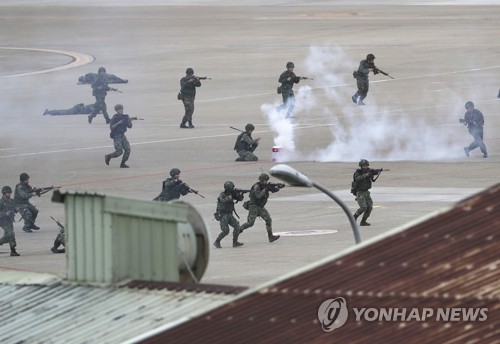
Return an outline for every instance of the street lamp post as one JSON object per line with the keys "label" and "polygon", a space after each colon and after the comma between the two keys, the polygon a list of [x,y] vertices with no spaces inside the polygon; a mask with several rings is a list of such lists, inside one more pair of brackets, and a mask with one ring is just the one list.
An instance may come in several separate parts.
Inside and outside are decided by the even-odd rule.
{"label": "street lamp post", "polygon": [[326,194],[336,202],[344,211],[348,218],[351,225],[355,240],[356,244],[361,243],[361,238],[358,227],[354,218],[351,212],[347,206],[343,201],[330,191],[324,187],[318,184],[313,181],[308,177],[289,166],[285,164],[278,164],[271,168],[269,172],[272,176],[277,178],[293,186],[308,187],[314,187]]}

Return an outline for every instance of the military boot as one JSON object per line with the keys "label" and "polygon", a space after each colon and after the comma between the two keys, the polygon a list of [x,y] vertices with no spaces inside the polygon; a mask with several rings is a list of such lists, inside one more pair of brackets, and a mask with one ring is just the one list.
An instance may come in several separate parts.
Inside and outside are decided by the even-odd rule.
{"label": "military boot", "polygon": [[15,248],[14,250],[11,250],[10,256],[20,256],[20,254],[16,252]]}
{"label": "military boot", "polygon": [[189,127],[185,125],[185,122],[183,122],[180,124],[180,128],[187,128]]}
{"label": "military boot", "polygon": [[367,220],[366,218],[362,218],[361,223],[360,221],[360,226],[370,226],[372,225],[365,220]]}
{"label": "military boot", "polygon": [[195,128],[193,124],[191,123],[193,122],[188,122],[188,128]]}
{"label": "military boot", "polygon": [[280,235],[273,235],[272,230],[268,230],[267,233],[268,231],[268,238],[270,243],[271,243],[279,239],[280,237]]}
{"label": "military boot", "polygon": [[214,243],[214,246],[217,248],[221,248],[221,242],[220,244],[221,240],[226,236],[222,233],[221,232]]}
{"label": "military boot", "polygon": [[233,241],[233,247],[239,247],[244,245],[244,244],[237,241]]}
{"label": "military boot", "polygon": [[26,225],[24,226],[23,226],[22,230],[28,233],[32,233],[32,229],[31,231],[30,226]]}

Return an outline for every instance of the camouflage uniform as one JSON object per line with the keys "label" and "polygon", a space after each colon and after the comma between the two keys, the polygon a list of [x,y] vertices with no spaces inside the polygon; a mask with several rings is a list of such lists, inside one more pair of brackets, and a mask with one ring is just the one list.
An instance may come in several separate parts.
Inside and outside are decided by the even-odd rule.
{"label": "camouflage uniform", "polygon": [[64,115],[85,114],[90,114],[93,112],[94,108],[94,104],[85,105],[82,103],[80,103],[73,106],[73,107],[69,109],[59,110],[45,110],[44,114],[43,115]]}
{"label": "camouflage uniform", "polygon": [[[295,99],[293,89],[293,85],[299,83],[300,79],[293,71],[288,69],[282,73],[279,78],[277,82],[281,83],[281,95],[282,93],[283,104],[276,109],[279,111],[286,108],[287,112],[286,118],[290,118],[294,116],[292,114],[294,107],[295,103]],[[288,67],[291,63],[287,63],[287,68],[295,68],[293,67]]]}
{"label": "camouflage uniform", "polygon": [[[79,76],[79,83],[86,84],[91,84],[97,79],[98,75],[97,73],[88,73],[83,76]],[[107,72],[106,76],[106,80],[108,84],[128,83],[128,80],[124,79],[122,79],[113,74],[108,74]]]}
{"label": "camouflage uniform", "polygon": [[469,152],[479,147],[482,153],[484,158],[488,157],[486,146],[483,140],[484,131],[483,133],[484,121],[484,116],[479,110],[474,108],[474,104],[471,102],[467,102],[466,105],[467,112],[465,113],[463,123],[466,125],[471,136],[473,136],[474,140],[469,146],[464,148],[465,154],[469,157]]}
{"label": "camouflage uniform", "polygon": [[60,228],[60,231],[56,237],[55,242],[54,240],[54,245],[51,249],[52,252],[55,253],[65,253],[65,249],[61,249],[57,248],[61,245],[63,245],[65,248],[65,230],[64,228]]}
{"label": "camouflage uniform", "polygon": [[[357,83],[357,91],[352,97],[353,102],[359,105],[365,105],[363,101],[366,97],[368,93],[369,89],[369,75],[370,69],[375,68],[374,61],[375,57],[371,54],[367,54],[367,59],[361,60],[357,71],[355,71],[353,75],[356,79]],[[378,70],[374,70],[374,74],[378,74]]]}
{"label": "camouflage uniform", "polygon": [[[110,159],[123,155],[120,167],[129,167],[125,164],[129,157],[131,152],[130,145],[125,135],[128,128],[132,128],[132,121],[128,115],[117,113],[112,118],[110,124],[111,131],[110,136],[113,140],[114,144],[115,152],[109,154],[105,156],[105,161],[108,166]],[[118,107],[119,109],[120,104],[114,107]],[[116,125],[113,129],[113,127],[116,123]],[[123,121],[120,123],[118,122]]]}
{"label": "camouflage uniform", "polygon": [[373,176],[379,174],[379,172],[373,170],[360,168],[354,174],[354,179],[357,183],[357,188],[356,199],[360,207],[353,216],[356,220],[362,213],[363,215],[360,225],[369,226],[370,224],[366,222],[366,221],[370,215],[373,208],[373,202],[371,198],[369,190],[372,186]]}
{"label": "camouflage uniform", "polygon": [[23,230],[26,232],[31,232],[31,229],[39,229],[39,227],[35,225],[35,222],[39,211],[35,206],[31,204],[29,200],[33,195],[33,188],[27,183],[22,181],[16,185],[15,190],[14,202],[19,212],[24,220],[24,224]]}
{"label": "camouflage uniform", "polygon": [[[257,217],[260,216],[265,222],[268,236],[270,243],[276,240],[281,236],[274,236],[272,232],[272,219],[269,213],[265,207],[269,196],[269,188],[267,187],[267,183],[268,182],[264,183],[259,176],[259,182],[254,184],[251,189],[249,199],[248,206],[249,214],[248,212],[247,222],[240,226],[240,232],[241,234],[244,230],[253,226]],[[269,178],[267,175],[267,181]],[[275,192],[279,190],[273,190]]]}
{"label": "camouflage uniform", "polygon": [[[234,150],[236,150],[239,156],[235,161],[257,161],[258,157],[253,153],[259,144],[259,140],[254,140],[251,135],[253,129],[247,130],[238,135],[235,143]],[[254,128],[253,125],[249,128]],[[247,127],[250,125],[248,123]]]}
{"label": "camouflage uniform", "polygon": [[11,256],[16,256],[20,255],[16,251],[16,247],[17,245],[13,226],[15,211],[15,205],[14,200],[4,194],[0,201],[0,226],[4,231],[4,236],[0,238],[0,245],[4,245],[3,244],[8,242],[11,250]]}
{"label": "camouflage uniform", "polygon": [[225,187],[225,191],[221,193],[218,198],[216,213],[220,223],[221,232],[214,243],[215,247],[220,248],[220,243],[223,238],[229,234],[229,226],[233,227],[233,247],[243,246],[243,244],[238,242],[238,238],[240,231],[240,225],[238,221],[233,214],[235,210],[234,205],[234,201],[242,200],[244,198],[235,198],[233,193],[234,187],[234,183],[229,183],[232,185],[232,189],[226,188],[227,181]]}
{"label": "camouflage uniform", "polygon": [[93,118],[95,118],[99,112],[102,112],[107,124],[111,122],[107,111],[107,107],[105,102],[105,98],[110,88],[106,79],[106,72],[99,72],[97,79],[93,82],[91,86],[93,90],[92,95],[95,96],[96,100],[93,111],[88,117],[89,124],[91,123]]}
{"label": "camouflage uniform", "polygon": [[166,202],[171,200],[178,199],[182,196],[189,194],[189,190],[182,181],[183,180],[178,180],[172,177],[173,178],[168,178],[163,182],[163,186],[161,194],[155,200],[163,201]]}
{"label": "camouflage uniform", "polygon": [[[192,69],[188,68],[186,71],[186,76],[180,79],[180,85],[181,89],[180,91],[181,95],[181,99],[185,108],[185,114],[182,119],[180,127],[183,128],[194,128],[192,121],[192,116],[194,112],[194,102],[196,94],[196,87],[200,87],[201,83],[199,79],[192,73],[194,73]],[[187,122],[190,126],[185,126]]]}

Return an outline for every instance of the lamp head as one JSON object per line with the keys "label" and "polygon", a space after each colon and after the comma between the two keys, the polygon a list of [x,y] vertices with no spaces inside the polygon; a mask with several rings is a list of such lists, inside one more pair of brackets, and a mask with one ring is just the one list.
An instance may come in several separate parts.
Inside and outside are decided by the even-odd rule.
{"label": "lamp head", "polygon": [[285,164],[278,164],[271,168],[269,172],[272,176],[283,181],[288,184],[293,186],[312,187],[314,183],[308,177],[289,166]]}

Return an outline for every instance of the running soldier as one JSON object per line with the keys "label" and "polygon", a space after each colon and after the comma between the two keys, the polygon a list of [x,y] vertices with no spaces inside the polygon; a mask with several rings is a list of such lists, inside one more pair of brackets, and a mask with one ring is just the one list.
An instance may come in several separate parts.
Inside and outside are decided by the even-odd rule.
{"label": "running soldier", "polygon": [[250,200],[244,203],[245,209],[249,210],[247,222],[240,226],[240,232],[241,234],[244,230],[253,226],[257,217],[259,216],[265,221],[269,242],[273,242],[279,239],[280,235],[273,235],[272,228],[272,219],[269,213],[265,207],[269,196],[269,192],[277,192],[286,185],[280,183],[274,184],[269,183],[269,174],[262,173],[258,178],[258,182],[253,185],[250,191]]}
{"label": "running soldier", "polygon": [[352,96],[352,100],[355,104],[360,105],[366,105],[363,101],[366,97],[368,93],[369,89],[369,72],[372,71],[375,75],[379,73],[378,69],[375,67],[374,62],[375,56],[372,54],[368,54],[366,59],[360,61],[358,70],[353,73],[353,75],[357,82],[357,92]]}
{"label": "running soldier", "polygon": [[470,134],[474,139],[474,140],[468,147],[464,147],[465,156],[469,157],[469,152],[479,147],[483,154],[483,158],[488,158],[487,150],[486,146],[483,140],[484,130],[483,132],[484,122],[484,116],[479,110],[474,108],[474,103],[468,100],[465,105],[466,112],[463,119],[458,120],[467,127]]}
{"label": "running soldier", "polygon": [[125,134],[126,130],[132,127],[132,121],[138,118],[136,117],[130,117],[123,113],[123,105],[117,104],[115,108],[116,113],[111,120],[110,125],[110,138],[112,138],[114,143],[115,152],[105,155],[105,161],[106,165],[109,165],[111,159],[123,155],[121,163],[119,168],[130,168],[126,164],[131,152],[130,145]]}
{"label": "running soldier", "polygon": [[379,175],[384,169],[377,170],[369,168],[369,162],[365,159],[361,159],[359,163],[360,169],[357,169],[354,174],[353,188],[356,198],[358,204],[360,208],[355,212],[354,217],[357,220],[358,217],[363,214],[362,219],[360,223],[361,226],[369,226],[372,225],[366,221],[370,215],[373,208],[373,202],[369,190],[372,186],[372,182],[376,181],[375,175]]}
{"label": "running soldier", "polygon": [[88,117],[88,122],[91,123],[93,118],[96,117],[99,112],[102,112],[107,124],[111,122],[107,111],[107,107],[105,101],[106,93],[112,89],[108,85],[106,74],[106,70],[104,67],[100,67],[98,71],[98,76],[96,80],[91,84],[92,90],[92,95],[95,96],[96,100],[93,111]]}
{"label": "running soldier", "polygon": [[224,182],[224,191],[221,192],[217,200],[217,207],[215,215],[216,220],[220,222],[221,233],[218,236],[214,243],[215,248],[221,248],[221,240],[230,233],[229,226],[233,227],[233,247],[238,247],[243,245],[243,243],[238,242],[238,238],[240,231],[240,224],[233,214],[235,212],[234,203],[243,200],[243,193],[235,188],[234,182],[229,181]]}
{"label": "running soldier", "polygon": [[260,137],[254,140],[251,135],[255,128],[253,124],[247,124],[245,127],[245,131],[238,135],[235,144],[234,149],[238,153],[239,157],[234,161],[257,161],[258,157],[253,153],[257,147],[260,141]]}
{"label": "running soldier", "polygon": [[13,224],[16,210],[14,200],[11,199],[12,190],[10,186],[4,186],[2,189],[2,197],[0,200],[0,226],[4,231],[4,236],[0,238],[0,245],[3,245],[5,243],[9,243],[11,251],[10,256],[21,256],[16,250],[17,243],[16,242]]}

